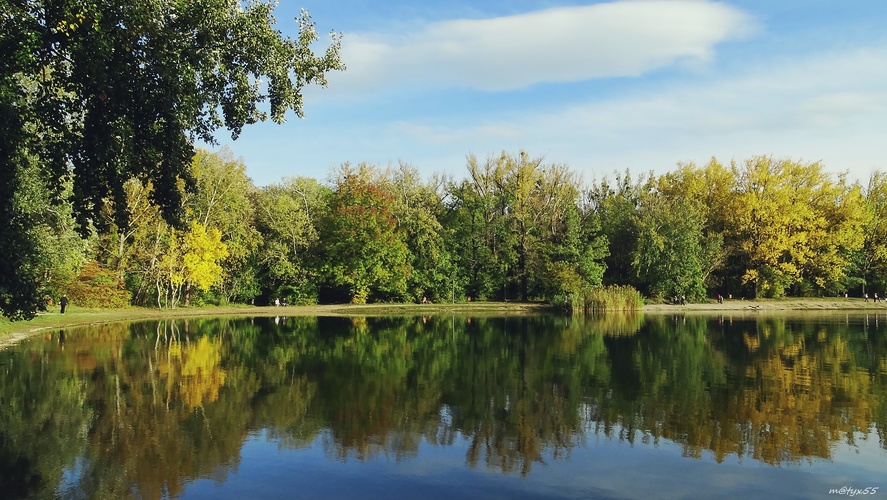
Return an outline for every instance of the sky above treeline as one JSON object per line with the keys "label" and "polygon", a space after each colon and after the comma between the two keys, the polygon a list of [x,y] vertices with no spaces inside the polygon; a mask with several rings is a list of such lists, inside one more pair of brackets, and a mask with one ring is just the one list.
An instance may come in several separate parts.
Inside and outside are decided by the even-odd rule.
{"label": "sky above treeline", "polygon": [[409,163],[425,174],[446,173],[462,179],[469,152],[482,158],[523,150],[550,163],[566,164],[589,182],[629,169],[633,173],[668,172],[680,162],[706,163],[713,155],[724,163],[761,154],[823,164],[831,172],[848,172],[851,178],[865,181],[875,169],[887,170],[887,2],[877,0],[759,0],[727,1],[686,0],[589,2],[554,0],[385,0],[281,0],[275,12],[278,30],[296,38],[296,17],[303,8],[311,14],[324,45],[331,30],[343,35],[342,58],[348,70],[329,75],[329,87],[305,89],[305,120],[290,113],[285,124],[264,123],[247,127],[236,142],[222,131],[217,137],[247,164],[248,174],[258,186],[299,175],[323,180],[339,164],[368,162],[381,166]]}

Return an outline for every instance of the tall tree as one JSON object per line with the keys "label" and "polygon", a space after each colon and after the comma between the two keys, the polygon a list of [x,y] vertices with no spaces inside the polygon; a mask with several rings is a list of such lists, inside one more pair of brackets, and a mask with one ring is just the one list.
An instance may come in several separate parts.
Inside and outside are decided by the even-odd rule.
{"label": "tall tree", "polygon": [[864,294],[870,286],[874,286],[882,291],[887,290],[887,234],[887,173],[880,171],[875,171],[870,177],[863,192],[865,215],[863,230],[864,239],[862,246],[855,254],[856,277],[861,282]]}
{"label": "tall tree", "polygon": [[255,260],[266,292],[274,298],[280,298],[293,303],[316,302],[318,277],[311,251],[318,239],[318,225],[331,193],[330,189],[309,178],[287,178],[281,182],[267,186],[255,194],[254,201],[257,228],[261,232],[263,241]]}
{"label": "tall tree", "polygon": [[632,263],[639,283],[643,284],[646,292],[658,298],[674,295],[685,296],[691,300],[699,300],[705,297],[704,273],[705,261],[705,238],[703,232],[704,220],[698,204],[685,197],[671,198],[657,192],[649,192],[643,196],[638,215],[638,243],[632,254]]}
{"label": "tall tree", "polygon": [[602,234],[607,238],[610,248],[606,260],[606,270],[603,281],[608,284],[638,286],[632,260],[633,253],[637,247],[639,234],[638,223],[638,210],[642,194],[650,189],[649,180],[642,175],[636,182],[627,170],[624,174],[616,174],[613,182],[605,178],[593,184],[585,194],[587,207],[596,214],[600,223]]}
{"label": "tall tree", "polygon": [[129,215],[129,224],[120,228],[113,220],[112,210],[106,208],[109,229],[99,235],[97,258],[109,267],[116,270],[120,279],[124,280],[132,295],[133,303],[141,305],[147,305],[155,301],[155,288],[160,267],[161,258],[168,244],[168,240],[171,236],[168,225],[162,218],[159,207],[152,201],[153,184],[149,181],[145,184],[133,177],[124,185],[125,205]]}
{"label": "tall tree", "polygon": [[[3,3],[0,75],[0,178],[12,180],[0,189],[0,233],[10,236],[0,240],[0,253],[11,254],[18,249],[13,242],[22,239],[20,227],[11,223],[15,208],[9,201],[21,185],[16,174],[25,157],[32,155],[47,170],[51,191],[58,196],[66,179],[74,178],[73,203],[82,232],[87,232],[90,221],[100,225],[102,208],[108,199],[117,199],[116,219],[119,227],[126,227],[126,211],[122,209],[125,182],[132,177],[153,181],[153,198],[167,220],[181,227],[183,205],[179,182],[192,189],[195,183],[190,171],[195,138],[213,144],[215,131],[225,126],[236,139],[244,125],[267,119],[282,122],[289,109],[302,116],[302,87],[312,83],[324,85],[326,72],[343,68],[338,54],[339,42],[337,35],[324,53],[316,56],[311,48],[318,37],[307,12],[299,19],[299,37],[290,40],[274,28],[273,3],[256,0],[236,2],[226,0],[129,2],[100,0],[36,0]],[[27,295],[14,304],[3,302],[4,313],[11,316],[32,316],[40,297],[27,286],[32,278],[13,269],[0,274],[0,291]]]}
{"label": "tall tree", "polygon": [[703,284],[708,288],[724,293],[728,286],[726,274],[730,256],[734,251],[725,241],[725,230],[727,211],[734,195],[736,181],[731,170],[718,162],[716,158],[712,158],[705,166],[699,167],[692,163],[686,164],[679,164],[676,170],[665,174],[656,180],[656,191],[671,202],[687,206],[683,210],[690,211],[701,216],[702,245],[701,268]]}
{"label": "tall tree", "polygon": [[508,202],[498,188],[495,181],[495,163],[488,161],[481,164],[475,155],[469,155],[467,163],[469,177],[459,183],[452,183],[449,188],[449,209],[444,219],[452,235],[451,249],[459,269],[459,281],[468,296],[480,299],[494,297],[507,298],[508,270],[515,266],[516,258],[512,237],[503,217],[508,209]]}
{"label": "tall tree", "polygon": [[789,287],[798,286],[801,294],[812,292],[835,292],[840,286],[850,262],[850,253],[862,245],[862,206],[858,188],[854,189],[841,180],[834,182],[819,163],[802,163],[762,156],[749,159],[741,169],[735,168],[738,192],[728,213],[730,230],[745,261],[744,282],[753,286],[755,296],[780,297]]}
{"label": "tall tree", "polygon": [[221,266],[219,280],[215,283],[215,287],[223,299],[229,302],[236,298],[247,300],[259,294],[259,289],[254,262],[261,240],[261,234],[256,230],[254,208],[251,198],[255,188],[246,173],[246,167],[242,160],[234,158],[231,150],[224,148],[216,154],[199,148],[194,157],[192,170],[196,179],[197,190],[185,200],[188,220],[195,220],[206,228],[218,230],[227,248],[228,254]]}
{"label": "tall tree", "polygon": [[447,234],[439,219],[444,209],[443,198],[447,195],[442,190],[443,179],[436,177],[424,183],[417,168],[401,162],[397,168],[385,175],[384,188],[394,199],[392,213],[397,221],[399,229],[403,231],[410,256],[410,264],[411,270],[408,287],[408,300],[426,296],[429,300],[440,301],[450,298],[454,285],[454,273],[453,258],[446,244],[445,238]]}
{"label": "tall tree", "polygon": [[328,286],[354,303],[364,303],[370,300],[403,300],[406,296],[411,270],[404,229],[398,223],[392,211],[395,199],[379,187],[379,175],[374,167],[364,164],[355,169],[345,165],[332,195],[328,212],[320,224],[320,239],[323,243],[324,260],[321,271]]}
{"label": "tall tree", "polygon": [[[69,198],[71,191],[70,182],[65,185],[59,198],[54,199],[47,188],[44,177],[47,173],[39,167],[34,157],[23,159],[10,182],[17,188],[9,200],[2,200],[8,207],[9,219],[2,222],[10,231],[1,231],[0,243],[6,251],[0,262],[0,310],[13,319],[28,318],[29,312],[46,307],[43,300],[57,298],[64,292],[66,283],[73,279],[86,259],[88,244],[75,232],[75,223]],[[6,281],[11,276],[17,276],[23,279]],[[6,185],[7,178],[0,184]]]}
{"label": "tall tree", "polygon": [[497,156],[491,156],[481,165],[473,155],[468,160],[469,180],[451,187],[451,210],[447,217],[447,224],[453,229],[459,263],[471,296],[487,297],[495,294],[504,299],[515,297],[525,300],[571,294],[600,282],[602,250],[596,231],[585,231],[582,216],[579,210],[579,186],[575,174],[563,165],[543,163],[543,158],[531,158],[525,151],[513,156],[504,152]]}

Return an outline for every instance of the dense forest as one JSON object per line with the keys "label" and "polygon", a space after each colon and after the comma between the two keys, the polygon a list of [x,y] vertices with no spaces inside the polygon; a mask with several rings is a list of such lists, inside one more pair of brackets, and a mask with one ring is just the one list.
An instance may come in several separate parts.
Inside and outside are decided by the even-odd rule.
{"label": "dense forest", "polygon": [[247,166],[229,151],[198,150],[191,165],[195,188],[181,191],[183,226],[168,225],[152,198],[153,185],[130,178],[124,185],[128,226],[117,225],[111,205],[87,238],[79,236],[69,203],[50,203],[50,193],[37,181],[19,196],[39,246],[39,284],[48,299],[66,294],[77,305],[138,305],[173,307],[184,304],[362,302],[389,301],[540,300],[572,305],[571,301],[605,285],[631,286],[652,300],[670,300],[677,295],[696,302],[718,294],[728,297],[832,296],[883,291],[887,248],[887,176],[877,171],[865,185],[827,172],[822,165],[762,156],[724,166],[715,159],[703,166],[683,164],[663,175],[622,173],[587,182],[565,165],[547,163],[524,152],[467,159],[467,174],[462,180],[442,175],[424,176],[413,166],[340,165],[324,181],[294,176],[257,188],[247,175]]}

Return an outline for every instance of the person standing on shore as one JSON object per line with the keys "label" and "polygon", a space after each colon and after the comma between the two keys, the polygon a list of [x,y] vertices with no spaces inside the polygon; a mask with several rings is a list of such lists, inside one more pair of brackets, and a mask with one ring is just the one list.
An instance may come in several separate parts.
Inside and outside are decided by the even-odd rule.
{"label": "person standing on shore", "polygon": [[68,302],[66,295],[63,295],[59,302],[60,304],[60,312],[61,314],[65,314],[66,309]]}

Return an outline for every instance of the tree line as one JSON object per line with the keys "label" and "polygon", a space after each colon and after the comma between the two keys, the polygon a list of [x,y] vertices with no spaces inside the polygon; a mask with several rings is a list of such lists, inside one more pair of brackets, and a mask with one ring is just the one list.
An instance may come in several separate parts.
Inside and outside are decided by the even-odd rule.
{"label": "tree line", "polygon": [[682,165],[664,176],[620,174],[585,185],[566,165],[545,163],[524,153],[468,159],[466,178],[422,178],[412,166],[343,165],[327,182],[295,177],[258,189],[237,159],[194,150],[195,140],[214,145],[216,132],[223,127],[236,139],[245,125],[268,119],[281,123],[289,110],[302,117],[304,85],[326,85],[326,73],[342,69],[339,34],[321,54],[312,51],[319,37],[307,12],[298,19],[299,37],[285,38],[275,26],[273,2],[36,0],[4,3],[0,46],[0,228],[0,309],[7,318],[28,318],[67,291],[76,303],[176,305],[197,302],[241,302],[388,301],[486,299],[549,300],[569,306],[583,304],[603,286],[614,285],[620,302],[634,302],[629,286],[648,297],[700,300],[711,293],[744,297],[884,292],[884,177],[878,172],[865,184],[827,174],[819,164],[757,156],[739,164]]}
{"label": "tree line", "polygon": [[[49,193],[39,181],[30,185],[32,232],[39,241],[38,285],[48,299],[65,293],[80,305],[138,305],[172,307],[184,304],[254,303],[395,302],[489,300],[541,300],[571,306],[583,296],[610,284],[633,287],[651,300],[703,300],[718,294],[735,297],[826,296],[883,291],[887,248],[887,176],[877,171],[866,185],[827,173],[821,165],[763,156],[725,165],[713,158],[707,165],[681,164],[670,173],[634,176],[627,172],[585,183],[573,169],[525,153],[493,155],[483,160],[469,154],[464,179],[438,175],[424,177],[408,163],[386,167],[344,164],[332,170],[326,182],[294,176],[260,188],[248,178],[246,165],[229,151],[198,150],[191,162],[194,190],[181,189],[183,226],[169,225],[153,197],[153,184],[132,178],[125,182],[121,208],[109,201],[87,239],[78,235],[70,203],[48,203]],[[122,208],[129,217],[126,225],[119,224],[113,215]]]}

